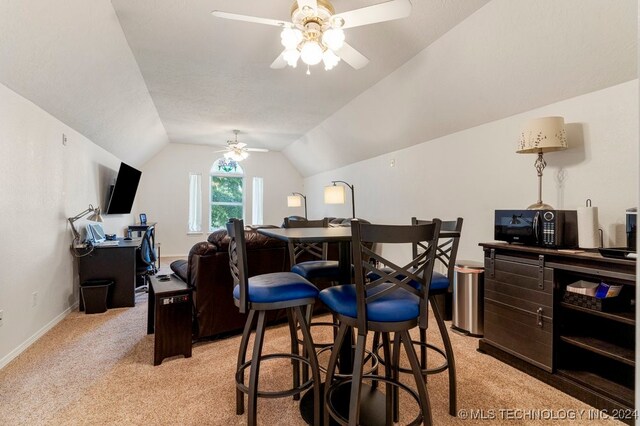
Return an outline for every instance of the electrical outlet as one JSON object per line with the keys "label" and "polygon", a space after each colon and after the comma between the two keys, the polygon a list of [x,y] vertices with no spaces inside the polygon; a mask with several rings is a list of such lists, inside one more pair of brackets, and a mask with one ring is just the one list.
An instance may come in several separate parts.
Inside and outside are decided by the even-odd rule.
{"label": "electrical outlet", "polygon": [[62,142],[63,146],[66,146],[67,144],[67,137],[63,132],[62,137]]}
{"label": "electrical outlet", "polygon": [[36,307],[38,303],[38,293],[37,291],[32,293],[32,307]]}
{"label": "electrical outlet", "polygon": [[0,310],[0,328],[3,324],[3,310]]}

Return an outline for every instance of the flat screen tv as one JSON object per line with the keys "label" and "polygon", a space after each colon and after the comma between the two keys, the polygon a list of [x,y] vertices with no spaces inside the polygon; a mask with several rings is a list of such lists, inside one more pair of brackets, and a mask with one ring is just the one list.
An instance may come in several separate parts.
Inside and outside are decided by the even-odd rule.
{"label": "flat screen tv", "polygon": [[111,188],[106,211],[107,214],[129,214],[132,208],[140,178],[142,173],[138,170],[122,162],[115,183]]}

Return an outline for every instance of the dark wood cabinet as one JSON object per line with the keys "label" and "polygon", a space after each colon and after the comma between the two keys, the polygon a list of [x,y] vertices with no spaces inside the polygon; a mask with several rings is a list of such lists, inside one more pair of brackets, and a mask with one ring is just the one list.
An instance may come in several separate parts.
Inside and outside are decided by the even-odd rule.
{"label": "dark wood cabinet", "polygon": [[[485,259],[485,290],[484,299],[485,311],[484,338],[480,340],[479,350],[490,354],[600,409],[630,409],[634,407],[635,354],[635,260],[605,258],[596,253],[564,251],[495,243],[483,244]],[[566,302],[563,298],[567,285],[582,280],[623,286],[614,312],[604,312]]]}

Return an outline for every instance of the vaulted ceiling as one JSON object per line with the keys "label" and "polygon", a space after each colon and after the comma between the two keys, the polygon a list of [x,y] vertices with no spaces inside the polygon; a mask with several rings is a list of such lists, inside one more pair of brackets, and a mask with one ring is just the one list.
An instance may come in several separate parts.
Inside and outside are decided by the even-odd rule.
{"label": "vaulted ceiling", "polygon": [[[220,145],[232,137],[232,129],[241,129],[240,140],[254,146],[284,152],[305,176],[526,110],[636,77],[636,65],[626,57],[637,49],[636,1],[564,0],[561,6],[554,0],[413,0],[413,10],[409,18],[346,30],[347,41],[371,60],[368,66],[358,71],[343,63],[329,72],[316,65],[307,76],[303,67],[274,70],[268,67],[282,49],[278,28],[215,18],[209,12],[216,10],[287,20],[292,0],[247,1],[217,0],[43,0],[19,1],[0,0],[0,81],[128,163],[141,165],[168,143]],[[334,0],[334,8],[339,12],[376,4],[382,0]],[[371,107],[387,102],[384,133],[371,125]],[[339,158],[331,157],[345,140],[352,144]],[[323,150],[312,162],[305,153]],[[398,105],[411,98],[416,105]],[[389,145],[396,131],[397,143]]]}

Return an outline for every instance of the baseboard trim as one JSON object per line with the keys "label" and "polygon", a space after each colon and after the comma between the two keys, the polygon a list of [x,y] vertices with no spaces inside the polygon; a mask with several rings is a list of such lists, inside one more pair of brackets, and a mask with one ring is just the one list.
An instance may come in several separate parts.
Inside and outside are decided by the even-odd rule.
{"label": "baseboard trim", "polygon": [[53,319],[20,345],[0,360],[0,370],[2,369],[34,343],[47,332],[64,319],[69,314],[73,311],[78,308],[78,302],[76,302]]}

